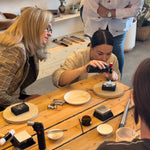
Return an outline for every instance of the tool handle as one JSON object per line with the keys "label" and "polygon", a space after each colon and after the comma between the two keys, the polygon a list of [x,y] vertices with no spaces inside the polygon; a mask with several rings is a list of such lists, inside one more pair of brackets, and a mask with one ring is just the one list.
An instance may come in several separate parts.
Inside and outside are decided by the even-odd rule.
{"label": "tool handle", "polygon": [[45,140],[44,129],[37,131],[38,142],[39,146],[39,150],[45,150],[46,148]]}
{"label": "tool handle", "polygon": [[71,36],[71,38],[74,38],[83,42],[85,42],[85,40],[75,36]]}
{"label": "tool handle", "polygon": [[53,130],[46,133],[53,133],[62,132],[69,131],[66,129],[62,129],[64,130]]}
{"label": "tool handle", "polygon": [[68,45],[62,42],[57,40],[58,39],[55,39],[52,41],[60,45],[64,45],[64,46],[68,47]]}
{"label": "tool handle", "polygon": [[130,99],[129,99],[124,112],[123,115],[122,119],[119,125],[119,129],[120,127],[124,127],[126,119],[127,113],[128,113],[128,109],[130,104]]}
{"label": "tool handle", "polygon": [[120,123],[119,126],[119,128],[124,127],[124,124]]}
{"label": "tool handle", "polygon": [[60,42],[60,44],[65,46],[68,47],[68,45],[62,42]]}
{"label": "tool handle", "polygon": [[38,141],[39,150],[45,150],[46,148],[45,140],[44,129],[43,124],[39,122],[34,122],[28,121],[27,125],[28,123],[28,125],[34,127],[32,128],[36,131],[37,135]]}

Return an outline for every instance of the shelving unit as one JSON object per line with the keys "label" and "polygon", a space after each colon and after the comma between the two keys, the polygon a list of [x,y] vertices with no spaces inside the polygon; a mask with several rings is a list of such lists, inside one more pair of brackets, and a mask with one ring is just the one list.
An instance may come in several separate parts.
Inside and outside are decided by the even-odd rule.
{"label": "shelving unit", "polygon": [[62,21],[69,19],[76,18],[76,17],[80,17],[80,13],[76,13],[78,14],[61,14],[60,17],[56,18],[55,17],[55,22]]}
{"label": "shelving unit", "polygon": [[83,31],[83,24],[80,18],[80,12],[79,12],[75,14],[64,13],[66,14],[60,14],[60,16],[55,18],[54,20],[53,29],[54,33],[53,31],[53,38],[70,34],[78,32]]}

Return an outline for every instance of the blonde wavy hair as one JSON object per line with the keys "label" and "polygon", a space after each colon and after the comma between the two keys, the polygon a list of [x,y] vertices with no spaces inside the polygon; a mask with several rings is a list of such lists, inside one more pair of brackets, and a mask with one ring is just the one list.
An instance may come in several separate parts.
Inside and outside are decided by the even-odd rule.
{"label": "blonde wavy hair", "polygon": [[11,26],[0,35],[0,44],[6,46],[12,46],[21,42],[23,42],[26,49],[30,57],[34,55],[40,50],[44,52],[43,50],[46,46],[41,43],[41,38],[40,40],[41,35],[48,26],[53,20],[53,16],[52,13],[46,10],[40,9],[42,8],[33,7],[29,7],[25,9],[24,9],[21,14]]}

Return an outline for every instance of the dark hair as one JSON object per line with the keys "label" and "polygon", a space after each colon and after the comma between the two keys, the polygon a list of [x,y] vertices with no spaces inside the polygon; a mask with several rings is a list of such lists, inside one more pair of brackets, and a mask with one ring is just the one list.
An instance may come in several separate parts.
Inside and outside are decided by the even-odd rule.
{"label": "dark hair", "polygon": [[139,117],[146,123],[150,130],[150,58],[146,58],[148,59],[143,60],[140,64],[136,70],[134,75],[133,78],[133,83],[132,81],[133,89],[133,96],[135,105],[134,116],[135,122],[138,123],[139,119]]}
{"label": "dark hair", "polygon": [[91,39],[91,45],[93,49],[94,47],[99,45],[104,44],[112,45],[113,47],[113,37],[109,31],[105,30],[97,30],[93,35]]}

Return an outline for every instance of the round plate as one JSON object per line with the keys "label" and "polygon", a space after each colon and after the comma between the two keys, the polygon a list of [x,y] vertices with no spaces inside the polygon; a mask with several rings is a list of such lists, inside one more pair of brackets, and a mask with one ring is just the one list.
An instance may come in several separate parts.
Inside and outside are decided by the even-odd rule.
{"label": "round plate", "polygon": [[29,107],[29,111],[24,113],[17,116],[12,113],[11,111],[11,107],[15,106],[16,105],[20,104],[21,103],[17,103],[9,106],[3,111],[3,117],[7,122],[16,124],[25,123],[30,120],[31,120],[35,119],[38,115],[38,110],[37,106],[31,103],[29,103],[25,102],[25,105],[26,103]]}
{"label": "round plate", "polygon": [[109,124],[99,124],[101,125],[97,126],[97,131],[102,135],[108,135],[112,133],[113,131],[112,125],[111,127]]}
{"label": "round plate", "polygon": [[48,132],[47,134],[48,138],[49,138],[53,140],[57,140],[61,138],[63,135],[63,131],[58,132],[54,132],[52,131],[59,130],[61,129],[53,129],[49,131]]}
{"label": "round plate", "polygon": [[105,82],[101,82],[94,85],[93,89],[94,93],[101,97],[106,98],[116,98],[122,96],[124,93],[124,89],[121,83],[116,81],[113,83],[116,83],[116,90],[114,91],[108,91],[102,90],[102,84]]}
{"label": "round plate", "polygon": [[75,105],[80,105],[86,103],[91,99],[91,95],[87,92],[83,90],[73,90],[71,91],[66,93],[64,96],[65,101],[70,104]]}

